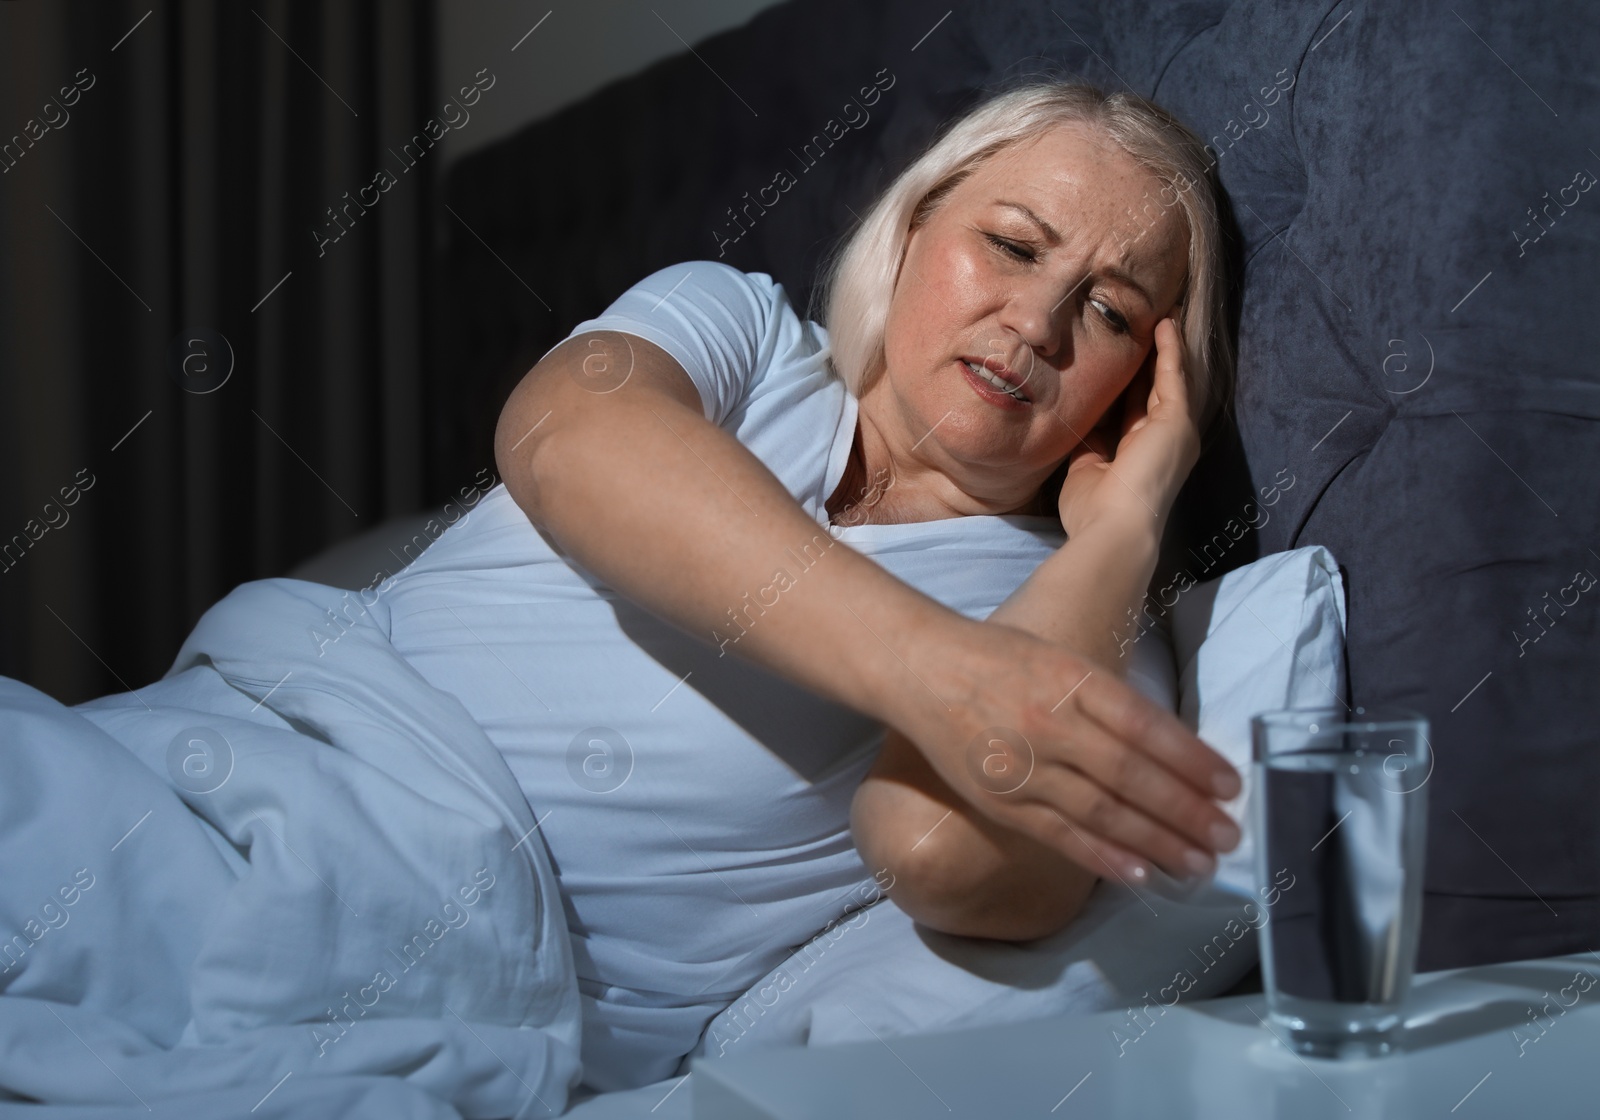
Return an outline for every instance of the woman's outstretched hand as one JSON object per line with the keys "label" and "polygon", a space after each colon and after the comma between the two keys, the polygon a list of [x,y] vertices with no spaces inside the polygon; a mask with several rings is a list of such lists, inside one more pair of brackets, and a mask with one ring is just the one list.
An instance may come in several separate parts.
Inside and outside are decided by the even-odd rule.
{"label": "woman's outstretched hand", "polygon": [[1058,509],[1064,528],[1069,536],[1102,517],[1134,517],[1153,524],[1158,534],[1176,496],[1199,456],[1200,440],[1191,405],[1181,336],[1172,318],[1157,323],[1153,356],[1131,382],[1120,415],[1109,413],[1069,456],[1068,471],[1059,496]]}
{"label": "woman's outstretched hand", "polygon": [[1108,672],[1061,646],[1005,624],[967,622],[960,632],[940,636],[939,648],[949,651],[925,681],[924,701],[901,727],[951,789],[989,818],[1054,848],[1092,874],[1134,885],[1147,881],[1152,863],[1179,880],[1210,874],[1216,853],[1234,849],[1240,830],[1216,802],[1237,796],[1241,781],[1232,766],[1169,713]]}

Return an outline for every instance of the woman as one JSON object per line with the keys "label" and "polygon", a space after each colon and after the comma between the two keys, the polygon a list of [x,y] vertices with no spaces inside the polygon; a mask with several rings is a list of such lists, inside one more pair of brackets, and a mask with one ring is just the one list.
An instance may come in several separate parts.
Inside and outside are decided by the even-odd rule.
{"label": "woman", "polygon": [[[606,1090],[668,1077],[714,1013],[852,901],[843,891],[869,876],[916,918],[945,932],[1022,940],[1063,928],[1101,874],[1136,884],[1156,866],[1181,879],[1207,875],[1238,831],[1214,802],[1239,790],[1229,764],[1126,684],[1118,632],[1146,592],[1167,511],[1199,452],[1196,415],[1215,408],[1230,362],[1222,328],[1215,197],[1201,144],[1164,112],[1134,96],[1048,82],[995,97],[954,125],[883,194],[830,268],[826,330],[798,317],[772,279],[699,260],[654,273],[544,356],[509,397],[495,439],[503,486],[425,552],[392,592],[393,640],[428,679],[458,694],[502,750],[535,810],[562,885],[585,1004],[585,1081]],[[992,542],[997,560],[951,568],[927,560]]]}

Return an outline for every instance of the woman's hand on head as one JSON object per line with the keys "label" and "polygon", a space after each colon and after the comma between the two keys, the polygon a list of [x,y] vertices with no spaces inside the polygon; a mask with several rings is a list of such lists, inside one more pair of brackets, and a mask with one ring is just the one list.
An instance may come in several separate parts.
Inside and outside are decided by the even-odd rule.
{"label": "woman's hand on head", "polygon": [[1148,524],[1158,537],[1172,503],[1199,456],[1200,438],[1192,407],[1181,336],[1174,320],[1166,317],[1157,324],[1153,352],[1124,395],[1120,415],[1115,406],[1069,455],[1067,472],[1057,503],[1063,527],[1070,536],[1106,517]]}

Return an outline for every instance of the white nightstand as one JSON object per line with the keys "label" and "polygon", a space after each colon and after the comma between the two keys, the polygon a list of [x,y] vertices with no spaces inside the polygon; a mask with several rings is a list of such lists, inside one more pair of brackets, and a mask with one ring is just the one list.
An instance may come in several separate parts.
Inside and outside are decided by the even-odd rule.
{"label": "white nightstand", "polygon": [[1265,996],[1258,994],[1141,1011],[1062,1017],[981,1030],[699,1060],[680,1092],[691,1093],[693,1120],[843,1120],[850,1117],[912,1118],[1131,1117],[1296,1118],[1540,1117],[1600,1117],[1600,953],[1424,974],[1413,983],[1407,1049],[1389,1058],[1346,1062],[1301,1059],[1277,1045],[1261,1022]]}

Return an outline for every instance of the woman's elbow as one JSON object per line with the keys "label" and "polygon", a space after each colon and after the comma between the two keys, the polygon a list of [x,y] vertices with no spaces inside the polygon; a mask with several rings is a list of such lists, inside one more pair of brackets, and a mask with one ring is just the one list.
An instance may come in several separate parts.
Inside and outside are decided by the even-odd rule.
{"label": "woman's elbow", "polygon": [[913,843],[890,845],[859,830],[861,854],[870,867],[879,868],[878,880],[889,879],[884,891],[899,908],[926,928],[953,935],[1016,942],[1031,941],[1058,933],[1075,919],[1096,880],[1092,875],[1068,872],[1052,884],[1036,867],[1010,866],[975,878],[961,860],[940,843],[938,828]]}
{"label": "woman's elbow", "polygon": [[1053,885],[1008,874],[996,875],[993,881],[977,885],[940,882],[941,873],[935,866],[922,872],[924,888],[922,912],[910,915],[922,925],[946,934],[1011,942],[1026,942],[1052,936],[1066,929],[1076,919],[1094,883],[1094,878],[1076,879]]}
{"label": "woman's elbow", "polygon": [[957,913],[956,919],[942,928],[940,932],[1012,942],[1028,942],[1052,936],[1065,930],[1079,914],[1089,890],[1044,891],[1035,886],[1026,895],[1008,899],[984,899],[972,903]]}
{"label": "woman's elbow", "polygon": [[542,444],[542,439],[528,439],[541,424],[531,418],[534,406],[531,374],[518,384],[503,407],[497,422],[493,440],[493,448],[496,466],[510,496],[531,520],[538,524],[540,511],[539,490],[534,481],[532,460],[535,447]]}

